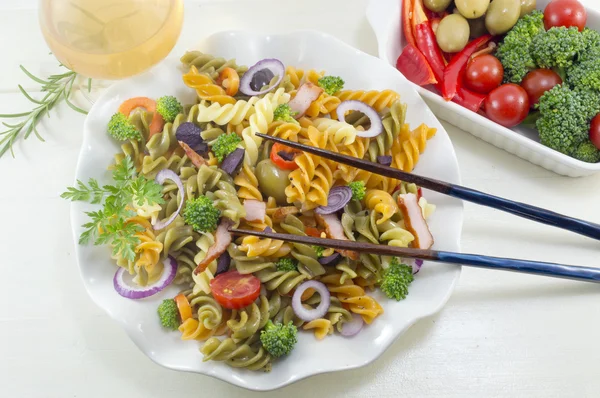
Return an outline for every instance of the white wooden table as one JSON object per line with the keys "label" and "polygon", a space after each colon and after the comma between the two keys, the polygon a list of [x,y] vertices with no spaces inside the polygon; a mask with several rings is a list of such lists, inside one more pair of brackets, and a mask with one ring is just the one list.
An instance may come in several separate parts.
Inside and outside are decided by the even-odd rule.
{"label": "white wooden table", "polygon": [[[70,229],[69,204],[58,196],[72,182],[81,139],[83,117],[62,106],[42,126],[45,143],[32,139],[15,145],[16,158],[0,158],[2,184],[0,188],[0,249],[2,255],[0,289],[0,397],[49,397],[255,397],[259,395],[201,375],[172,372],[157,366],[142,354],[113,321],[90,301],[79,279]],[[600,393],[598,362],[600,358],[600,288],[595,285],[465,268],[452,299],[440,313],[415,325],[375,363],[362,369],[314,377],[278,391],[260,394],[266,397],[394,397],[398,396],[497,397],[598,397]],[[225,29],[256,29],[267,32],[281,32],[304,28],[318,29],[332,34],[366,52],[375,54],[376,44],[365,17],[366,0],[289,0],[235,1],[219,0],[212,2],[186,2],[185,27],[175,53],[179,53],[205,35]],[[464,184],[480,190],[527,202],[573,216],[600,221],[600,175],[583,179],[562,178],[485,143],[449,125],[445,125],[456,149]],[[491,210],[466,204],[462,251],[586,265],[597,265],[600,243]],[[30,109],[15,87],[20,82],[27,88],[36,88],[17,70],[20,63],[37,73],[48,74],[55,66],[38,28],[35,1],[1,0],[0,5],[0,113]]]}

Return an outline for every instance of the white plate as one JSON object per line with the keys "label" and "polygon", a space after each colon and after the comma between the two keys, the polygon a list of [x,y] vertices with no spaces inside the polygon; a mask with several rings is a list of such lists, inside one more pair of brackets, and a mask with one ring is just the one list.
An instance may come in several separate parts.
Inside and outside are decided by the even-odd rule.
{"label": "white plate", "polygon": [[[470,111],[452,102],[447,102],[440,96],[426,89],[410,83],[422,96],[435,114],[440,118],[470,133],[479,138],[535,164],[562,175],[573,177],[585,176],[600,172],[600,163],[593,164],[580,161],[546,147],[539,142],[537,132],[532,129],[518,127],[513,129],[509,129],[501,126],[480,115]],[[367,17],[377,37],[379,57],[390,65],[395,66],[397,59],[406,43],[402,33],[401,10],[401,0],[371,0],[367,10]],[[600,14],[588,9],[588,26],[600,31]],[[537,8],[543,10],[550,0],[537,0]]]}
{"label": "white plate", "polygon": [[[155,309],[161,300],[175,295],[179,289],[171,287],[151,298],[135,301],[123,298],[114,291],[112,279],[116,268],[110,258],[109,248],[77,245],[77,259],[85,286],[92,299],[123,327],[138,347],[155,362],[168,368],[199,373],[212,376],[242,387],[255,390],[271,390],[316,374],[360,367],[372,362],[404,331],[419,319],[435,313],[446,303],[460,274],[460,266],[426,263],[412,285],[407,300],[395,302],[380,297],[386,313],[352,339],[331,336],[317,342],[311,333],[300,333],[299,342],[292,355],[276,363],[269,374],[230,368],[219,362],[203,362],[197,341],[181,341],[179,333],[164,331],[159,324]],[[450,182],[461,183],[454,150],[446,132],[411,85],[393,68],[376,58],[358,51],[326,34],[303,31],[289,34],[268,36],[243,32],[222,32],[209,37],[199,47],[201,51],[229,58],[236,57],[239,63],[250,64],[267,57],[277,57],[287,65],[322,69],[345,78],[349,89],[395,89],[408,105],[408,121],[413,127],[423,122],[438,129],[417,167],[416,172]],[[136,96],[158,97],[164,95],[174,95],[191,103],[194,93],[183,85],[177,62],[168,60],[147,73],[116,84],[108,89],[90,111],[84,126],[84,138],[75,178],[85,181],[92,176],[103,182],[108,181],[109,173],[105,171],[120,147],[106,135],[107,122],[123,100]],[[425,192],[426,197],[439,207],[429,223],[439,249],[458,251],[463,217],[463,207],[460,201],[433,192]],[[83,230],[79,227],[87,220],[84,211],[92,209],[92,205],[73,203],[71,212],[75,241]]]}

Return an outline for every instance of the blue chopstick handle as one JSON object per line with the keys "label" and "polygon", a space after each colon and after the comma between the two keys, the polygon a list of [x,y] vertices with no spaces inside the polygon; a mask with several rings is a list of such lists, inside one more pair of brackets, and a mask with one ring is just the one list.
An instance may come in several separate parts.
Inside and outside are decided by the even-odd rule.
{"label": "blue chopstick handle", "polygon": [[510,271],[544,276],[590,282],[600,283],[600,268],[585,267],[543,262],[505,258],[491,257],[472,254],[468,254],[445,252],[436,252],[438,260],[442,262],[459,264],[490,269]]}
{"label": "blue chopstick handle", "polygon": [[446,193],[451,196],[467,201],[501,210],[528,219],[571,231],[594,239],[600,240],[600,225],[582,220],[570,217],[537,207],[491,195],[461,186],[451,185]]}

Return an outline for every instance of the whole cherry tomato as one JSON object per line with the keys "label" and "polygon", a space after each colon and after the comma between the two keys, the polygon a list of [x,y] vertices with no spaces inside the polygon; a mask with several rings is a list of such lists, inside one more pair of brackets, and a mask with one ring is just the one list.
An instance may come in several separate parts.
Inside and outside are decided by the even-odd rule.
{"label": "whole cherry tomato", "polygon": [[485,101],[485,111],[488,117],[493,121],[505,127],[513,127],[521,123],[528,115],[530,106],[527,92],[520,86],[512,83],[508,83],[500,86],[489,93]]}

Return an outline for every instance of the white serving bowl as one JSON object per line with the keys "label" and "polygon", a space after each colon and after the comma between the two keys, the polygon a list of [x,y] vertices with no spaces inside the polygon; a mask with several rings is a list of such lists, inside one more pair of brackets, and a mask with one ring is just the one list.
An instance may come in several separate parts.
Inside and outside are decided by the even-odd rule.
{"label": "white serving bowl", "polygon": [[[532,129],[521,127],[510,129],[497,124],[483,116],[470,111],[452,102],[447,102],[439,95],[423,87],[410,83],[419,92],[436,116],[470,133],[479,138],[535,164],[559,174],[572,177],[577,177],[589,175],[600,172],[600,163],[593,164],[580,161],[551,149],[541,144],[536,131]],[[367,16],[377,38],[379,57],[387,63],[394,66],[406,43],[402,33],[401,8],[401,0],[371,0],[367,10]],[[588,26],[593,29],[600,30],[600,13],[588,9]],[[550,0],[537,0],[538,9],[543,10]]]}
{"label": "white serving bowl", "polygon": [[[271,390],[316,374],[360,367],[372,362],[413,323],[436,312],[446,303],[460,274],[460,266],[426,263],[411,286],[408,298],[402,302],[389,301],[376,292],[386,312],[354,337],[350,339],[335,335],[318,342],[310,332],[300,332],[298,345],[290,356],[275,363],[270,374],[231,368],[220,362],[203,362],[198,341],[181,341],[179,332],[168,332],[159,325],[156,308],[163,299],[174,296],[180,289],[172,285],[153,297],[136,301],[123,298],[114,291],[112,279],[117,268],[111,259],[109,248],[91,245],[81,246],[76,243],[76,255],[84,284],[92,299],[121,325],[138,347],[155,362],[171,369],[201,373],[253,390]],[[343,76],[349,89],[394,89],[401,94],[409,109],[407,121],[414,127],[423,122],[438,129],[417,166],[416,172],[453,183],[461,183],[454,150],[446,132],[411,85],[396,70],[377,58],[365,54],[328,35],[315,32],[302,31],[284,35],[265,35],[248,32],[222,32],[209,37],[197,48],[204,52],[228,58],[236,58],[240,64],[253,64],[262,58],[277,57],[286,64],[299,67],[325,69],[331,74]],[[183,84],[177,60],[168,60],[142,75],[118,83],[108,89],[92,108],[85,122],[83,143],[75,177],[85,182],[92,176],[104,184],[110,176],[106,170],[120,146],[106,135],[107,122],[123,100],[136,96],[159,97],[165,95],[175,95],[183,101],[192,102],[196,94]],[[426,197],[439,207],[430,220],[430,227],[436,241],[435,249],[458,251],[463,217],[463,205],[458,200],[432,192],[425,192]],[[77,242],[86,218],[83,212],[96,207],[75,201],[71,211],[74,238]]]}

